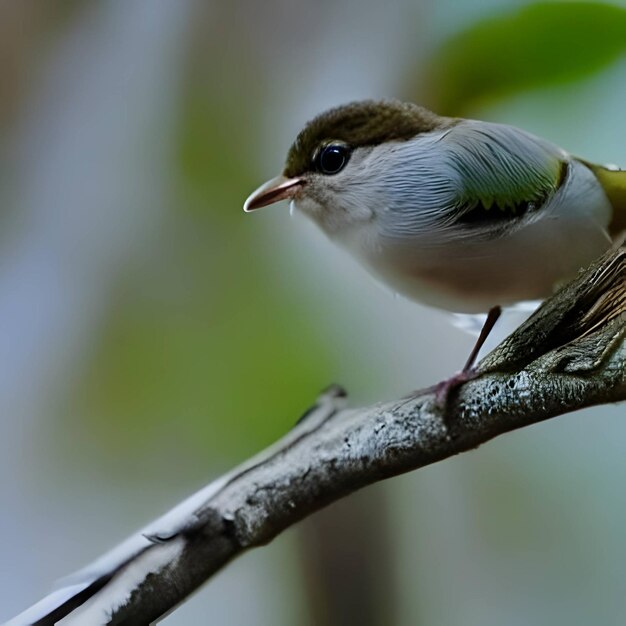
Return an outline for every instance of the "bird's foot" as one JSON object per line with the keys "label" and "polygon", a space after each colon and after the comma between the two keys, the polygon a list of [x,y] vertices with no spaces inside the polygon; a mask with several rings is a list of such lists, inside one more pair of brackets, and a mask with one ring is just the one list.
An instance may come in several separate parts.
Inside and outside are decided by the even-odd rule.
{"label": "bird's foot", "polygon": [[434,386],[435,402],[438,408],[445,410],[447,406],[450,394],[463,384],[476,378],[477,374],[475,364],[480,351],[500,316],[502,311],[500,306],[495,306],[490,309],[479,336],[463,369],[459,372],[448,379],[441,382]]}
{"label": "bird's foot", "polygon": [[478,372],[472,367],[468,368],[465,368],[451,377],[435,385],[434,390],[435,398],[435,402],[438,408],[445,409],[448,403],[450,394],[464,384],[476,378]]}

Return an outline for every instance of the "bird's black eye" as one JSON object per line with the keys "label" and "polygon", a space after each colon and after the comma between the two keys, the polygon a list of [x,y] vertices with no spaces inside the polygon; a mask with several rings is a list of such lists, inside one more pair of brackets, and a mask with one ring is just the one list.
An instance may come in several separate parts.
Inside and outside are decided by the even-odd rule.
{"label": "bird's black eye", "polygon": [[329,175],[335,174],[342,170],[348,162],[350,153],[349,150],[346,146],[335,144],[329,144],[321,149],[317,156],[317,166],[320,172]]}

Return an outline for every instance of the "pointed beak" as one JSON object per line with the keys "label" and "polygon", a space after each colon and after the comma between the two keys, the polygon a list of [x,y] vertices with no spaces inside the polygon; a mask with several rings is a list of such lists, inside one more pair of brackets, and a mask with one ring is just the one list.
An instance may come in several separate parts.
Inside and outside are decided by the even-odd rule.
{"label": "pointed beak", "polygon": [[290,178],[280,175],[262,185],[249,196],[245,202],[244,207],[244,212],[249,212],[285,199],[291,199],[304,184],[304,180],[300,178]]}

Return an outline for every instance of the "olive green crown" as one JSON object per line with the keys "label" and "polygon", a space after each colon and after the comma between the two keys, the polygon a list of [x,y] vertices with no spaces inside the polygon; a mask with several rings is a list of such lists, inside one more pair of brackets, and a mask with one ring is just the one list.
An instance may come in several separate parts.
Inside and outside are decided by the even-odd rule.
{"label": "olive green crown", "polygon": [[391,100],[387,101],[366,100],[352,103],[331,109],[319,115],[309,122],[298,135],[288,153],[284,173],[288,177],[295,177],[313,169],[313,159],[316,152],[321,145],[334,141],[342,142],[353,148],[364,146],[371,146],[390,141],[397,141],[410,139],[420,133],[426,132],[451,124],[452,120],[440,117],[426,109],[414,104]]}

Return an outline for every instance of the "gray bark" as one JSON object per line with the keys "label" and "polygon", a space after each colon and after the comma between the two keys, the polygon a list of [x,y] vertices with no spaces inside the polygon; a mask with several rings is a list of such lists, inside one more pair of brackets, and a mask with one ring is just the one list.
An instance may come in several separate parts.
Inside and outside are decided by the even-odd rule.
{"label": "gray bark", "polygon": [[248,549],[268,543],[283,530],[327,504],[371,483],[428,465],[473,448],[501,434],[581,408],[626,400],[626,246],[613,250],[552,297],[535,314],[478,365],[478,376],[451,393],[445,408],[438,405],[433,389],[422,390],[402,399],[363,408],[345,408],[345,392],[336,385],[327,390],[286,436],[266,451],[203,490],[70,581],[64,604],[57,602],[54,614],[52,596],[10,623],[50,623],[49,615],[69,616],[62,624],[145,624],[162,618],[233,558]]}

